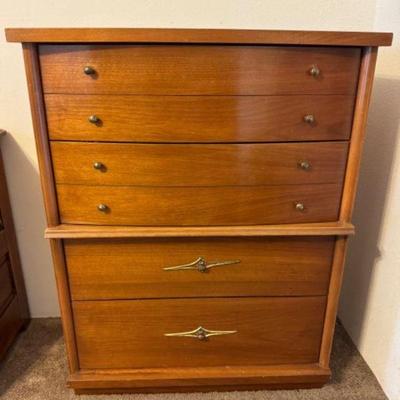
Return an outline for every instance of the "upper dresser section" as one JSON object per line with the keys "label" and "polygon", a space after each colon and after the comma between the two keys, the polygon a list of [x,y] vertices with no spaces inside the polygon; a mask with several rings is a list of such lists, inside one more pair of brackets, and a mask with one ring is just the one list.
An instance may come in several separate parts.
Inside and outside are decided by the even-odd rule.
{"label": "upper dresser section", "polygon": [[50,139],[57,140],[164,142],[262,142],[286,141],[345,140],[349,138],[360,63],[360,48],[246,46],[160,45],[39,45],[39,55]]}

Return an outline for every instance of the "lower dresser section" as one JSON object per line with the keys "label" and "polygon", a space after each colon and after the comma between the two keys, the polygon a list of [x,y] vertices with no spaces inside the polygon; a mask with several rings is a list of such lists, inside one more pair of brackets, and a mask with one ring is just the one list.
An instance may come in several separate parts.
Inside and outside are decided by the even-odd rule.
{"label": "lower dresser section", "polygon": [[324,296],[312,297],[262,298],[174,299],[105,301],[91,301],[73,302],[73,309],[80,366],[83,369],[125,369],[171,367],[187,367],[290,364],[297,363],[318,363],[326,299]]}
{"label": "lower dresser section", "polygon": [[70,385],[78,391],[108,390],[112,392],[125,389],[144,391],[177,391],[189,388],[207,390],[207,384],[229,389],[239,389],[241,384],[265,387],[321,385],[329,378],[329,370],[319,366],[320,351],[335,238],[330,236],[318,237],[223,237],[80,239],[64,240],[64,245],[79,366],[79,372],[70,376]]}

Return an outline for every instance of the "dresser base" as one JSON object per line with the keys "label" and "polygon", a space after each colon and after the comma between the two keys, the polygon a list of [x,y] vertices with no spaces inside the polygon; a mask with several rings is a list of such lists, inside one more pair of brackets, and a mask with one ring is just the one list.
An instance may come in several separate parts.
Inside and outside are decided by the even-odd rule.
{"label": "dresser base", "polygon": [[88,371],[72,374],[68,381],[69,387],[73,388],[76,394],[125,393],[189,392],[197,392],[278,389],[288,389],[317,388],[321,387],[329,380],[331,373],[329,369],[322,368],[316,364],[305,365],[263,366],[197,368],[165,368],[133,370],[121,372],[117,371]]}

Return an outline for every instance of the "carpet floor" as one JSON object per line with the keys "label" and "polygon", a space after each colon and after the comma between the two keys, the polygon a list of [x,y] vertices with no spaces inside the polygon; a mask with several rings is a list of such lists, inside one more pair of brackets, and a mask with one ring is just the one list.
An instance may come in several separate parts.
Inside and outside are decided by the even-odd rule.
{"label": "carpet floor", "polygon": [[341,325],[337,325],[331,363],[333,374],[331,382],[321,389],[282,391],[229,392],[213,393],[167,394],[153,394],[101,395],[75,395],[72,390],[65,388],[65,380],[67,372],[64,343],[59,319],[34,319],[30,324],[27,330],[21,334],[4,361],[0,365],[0,399],[5,400],[133,400],[306,400],[387,400],[372,372],[362,358]]}

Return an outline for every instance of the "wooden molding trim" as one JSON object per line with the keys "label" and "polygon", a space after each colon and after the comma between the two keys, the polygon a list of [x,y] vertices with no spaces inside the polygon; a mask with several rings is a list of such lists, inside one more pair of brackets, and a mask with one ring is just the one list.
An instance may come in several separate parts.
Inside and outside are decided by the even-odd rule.
{"label": "wooden molding trim", "polygon": [[176,390],[183,389],[187,391],[189,386],[192,390],[202,390],[201,386],[205,384],[214,385],[212,390],[217,390],[221,385],[225,390],[229,390],[229,385],[235,385],[235,389],[241,385],[251,386],[258,385],[284,385],[290,383],[312,383],[321,385],[329,379],[331,373],[328,368],[322,368],[317,364],[265,366],[230,367],[178,368],[156,368],[152,369],[95,371],[83,370],[70,376],[68,382],[69,386],[75,389],[95,389],[99,390],[112,388],[139,389],[141,393],[146,388],[152,391],[168,391],[168,388]]}
{"label": "wooden molding trim", "polygon": [[55,275],[58,291],[58,296],[59,302],[63,325],[63,330],[69,365],[69,369],[70,373],[76,373],[79,369],[79,362],[75,336],[73,317],[71,304],[70,301],[70,293],[66,268],[64,251],[62,241],[58,240],[50,240],[50,244],[52,253]]}
{"label": "wooden molding trim", "polygon": [[350,223],[332,222],[334,223],[327,223],[291,224],[283,225],[233,226],[203,227],[161,227],[109,226],[81,225],[71,225],[63,224],[56,226],[47,228],[45,232],[45,238],[52,239],[104,238],[157,237],[205,237],[228,236],[305,236],[328,235],[350,235],[354,234],[354,226]]}
{"label": "wooden molding trim", "polygon": [[23,51],[30,102],[32,115],[32,119],[35,136],[36,146],[38,157],[42,190],[43,194],[48,226],[56,226],[59,222],[58,210],[52,164],[51,160],[47,127],[44,105],[40,72],[40,67],[38,58],[37,45],[31,44],[23,43]]}
{"label": "wooden molding trim", "polygon": [[364,143],[368,112],[371,96],[373,81],[378,49],[376,47],[370,48],[363,49],[361,63],[356,101],[350,146],[348,156],[348,164],[346,170],[343,193],[342,203],[339,220],[342,221],[349,221],[352,215],[357,188],[357,184],[359,173],[363,145]]}
{"label": "wooden molding trim", "polygon": [[253,30],[207,29],[165,29],[143,28],[7,28],[5,32],[7,41],[11,42],[52,43],[67,43],[71,42],[78,43],[125,43],[129,42],[144,43],[177,43],[242,44],[313,45],[336,46],[391,46],[393,33],[377,32],[337,32],[333,31]]}

